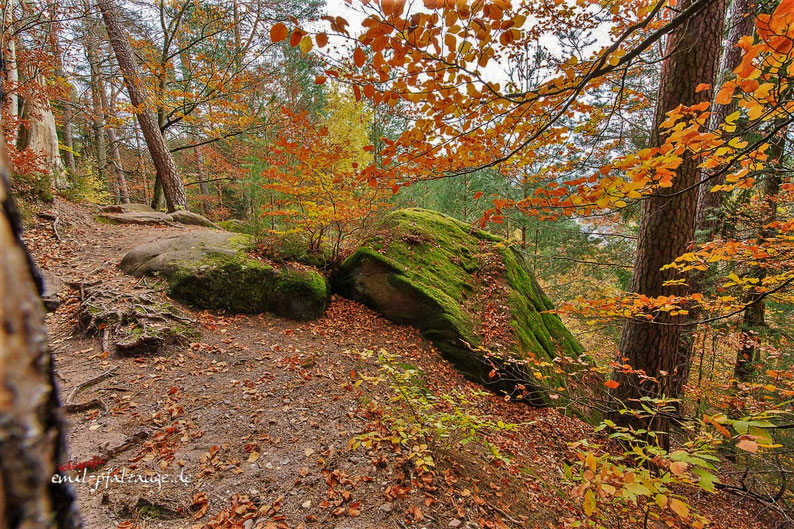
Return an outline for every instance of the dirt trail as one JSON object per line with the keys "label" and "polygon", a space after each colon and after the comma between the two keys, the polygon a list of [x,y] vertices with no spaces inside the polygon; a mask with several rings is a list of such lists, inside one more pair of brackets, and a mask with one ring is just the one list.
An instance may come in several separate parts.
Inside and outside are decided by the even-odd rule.
{"label": "dirt trail", "polygon": [[[493,441],[515,458],[509,472],[485,461],[474,447],[454,453],[438,470],[434,483],[421,483],[397,451],[366,452],[347,448],[351,438],[366,431],[374,418],[365,411],[370,397],[388,403],[387,390],[380,385],[371,392],[354,385],[358,373],[376,370],[355,351],[384,348],[425,371],[427,387],[435,393],[471,386],[439,358],[437,351],[413,329],[391,323],[357,303],[334,297],[324,318],[313,322],[294,322],[265,315],[235,316],[183,308],[200,332],[200,339],[160,356],[132,358],[103,354],[100,339],[76,333],[74,316],[80,297],[75,288],[62,290],[63,305],[47,319],[62,397],[69,394],[75,386],[112,368],[118,368],[111,377],[78,393],[76,403],[98,398],[109,407],[69,414],[71,460],[77,463],[101,456],[131,440],[130,447],[108,460],[98,473],[113,469],[151,478],[168,475],[175,483],[111,483],[94,491],[89,483],[75,485],[88,529],[203,527],[230,528],[367,527],[563,527],[578,508],[559,484],[568,443],[591,434],[587,425],[549,409],[534,409],[489,395],[477,405],[496,420],[524,424],[523,428]],[[66,282],[93,280],[114,289],[132,288],[139,280],[122,275],[117,266],[126,251],[141,243],[198,228],[119,226],[96,223],[88,209],[59,202],[62,242],[55,239],[50,222],[37,220],[25,236],[40,267]],[[712,519],[728,516],[748,521],[747,527],[762,527],[751,513],[724,499],[701,502]]]}

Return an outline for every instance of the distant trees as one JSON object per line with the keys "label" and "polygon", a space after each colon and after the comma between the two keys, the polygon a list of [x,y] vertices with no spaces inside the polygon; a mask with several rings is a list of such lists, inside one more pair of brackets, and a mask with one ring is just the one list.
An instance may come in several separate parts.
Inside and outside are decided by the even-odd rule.
{"label": "distant trees", "polygon": [[127,35],[123,28],[116,5],[112,0],[99,0],[98,5],[101,10],[107,33],[125,82],[131,103],[136,108],[135,113],[157,172],[165,197],[168,210],[187,209],[187,200],[183,183],[178,173],[176,166],[150,106],[148,96],[142,87],[143,83],[139,73],[139,68]]}

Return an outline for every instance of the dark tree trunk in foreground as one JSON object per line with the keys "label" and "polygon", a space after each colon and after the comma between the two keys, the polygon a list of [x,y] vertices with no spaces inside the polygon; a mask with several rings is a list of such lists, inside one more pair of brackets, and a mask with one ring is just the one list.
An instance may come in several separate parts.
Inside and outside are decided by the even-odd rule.
{"label": "dark tree trunk in foreground", "polygon": [[174,161],[158,126],[157,120],[148,105],[147,96],[143,90],[138,68],[133,51],[118,15],[118,9],[113,0],[99,0],[98,4],[104,20],[109,38],[126,85],[131,103],[137,110],[136,115],[159,178],[165,197],[168,210],[187,209],[187,202],[184,185],[179,175]]}
{"label": "dark tree trunk in foreground", "polygon": [[9,194],[8,177],[4,148],[0,145],[0,249],[0,374],[0,529],[73,529],[81,526],[69,485],[52,483],[58,464],[65,462],[64,437],[44,324],[42,305],[37,292],[37,283],[25,249],[18,238],[19,218]]}
{"label": "dark tree trunk in foreground", "polygon": [[[673,279],[676,273],[660,269],[686,251],[694,236],[698,194],[697,188],[681,192],[698,184],[700,177],[697,160],[685,159],[677,170],[671,188],[659,188],[643,205],[631,291],[651,297],[686,294],[685,287],[664,285],[665,281]],[[712,90],[695,91],[699,83],[713,83],[722,39],[726,0],[713,0],[710,4],[673,32],[668,38],[666,56],[662,66],[657,104],[650,145],[656,148],[665,142],[657,126],[665,119],[665,113],[681,105],[691,105],[711,100]],[[658,382],[644,380],[638,375],[616,371],[613,376],[619,385],[612,393],[613,398],[634,409],[639,408],[638,399],[644,396],[656,397],[663,396],[675,398],[681,396],[690,358],[682,357],[679,342],[684,318],[677,317],[660,317],[655,323],[629,319],[624,325],[619,346],[621,356],[634,369],[656,378]],[[657,417],[651,425],[628,414],[622,415],[615,414],[614,419],[619,423],[652,428],[661,431],[669,431],[669,420]],[[684,10],[695,1],[686,0],[677,6]]]}

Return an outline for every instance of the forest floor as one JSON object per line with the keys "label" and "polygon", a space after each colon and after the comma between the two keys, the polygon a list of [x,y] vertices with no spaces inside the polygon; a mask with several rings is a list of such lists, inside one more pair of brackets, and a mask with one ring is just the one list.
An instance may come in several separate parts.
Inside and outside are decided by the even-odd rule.
{"label": "forest floor", "polygon": [[[75,321],[81,294],[78,283],[92,282],[109,291],[132,291],[140,280],[122,274],[117,265],[126,252],[139,244],[197,228],[112,225],[95,222],[91,207],[59,202],[47,208],[61,218],[57,239],[51,221],[34,216],[24,238],[41,269],[68,284],[60,293],[63,304],[47,318],[49,335],[62,400],[78,385],[111,369],[109,377],[77,393],[74,403],[98,399],[106,406],[68,414],[70,459],[75,463],[103,457],[109,460],[87,474],[124,471],[131,475],[169,476],[171,483],[75,484],[87,529],[128,528],[328,528],[565,527],[581,516],[581,501],[570,497],[562,482],[562,465],[573,458],[569,443],[584,438],[598,440],[590,426],[555,409],[537,409],[489,395],[475,401],[478,410],[493,420],[519,424],[518,430],[501,433],[491,441],[512,458],[509,467],[489,462],[482,450],[472,445],[454,450],[438,464],[434,480],[420,480],[400,450],[384,448],[369,452],[348,448],[351,438],[371,430],[378,415],[367,412],[371,398],[387,405],[391,394],[387,385],[355,384],[361,373],[376,373],[378,366],[358,352],[385,349],[424,371],[426,387],[437,395],[473,386],[453,370],[415,329],[390,322],[360,304],[335,296],[322,319],[300,323],[267,315],[231,315],[218,311],[199,311],[174,303],[199,331],[195,339],[158,356],[124,357],[104,350],[100,339],[80,332]],[[700,493],[689,500],[718,527],[773,527],[774,521],[756,503],[731,495]]]}

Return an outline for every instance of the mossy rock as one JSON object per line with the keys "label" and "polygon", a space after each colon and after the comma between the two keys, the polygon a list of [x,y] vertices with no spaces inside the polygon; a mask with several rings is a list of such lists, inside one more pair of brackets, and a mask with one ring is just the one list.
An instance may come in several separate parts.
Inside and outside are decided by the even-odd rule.
{"label": "mossy rock", "polygon": [[548,312],[554,308],[538,284],[520,249],[497,236],[470,226],[444,214],[423,209],[402,209],[389,214],[382,222],[376,233],[342,264],[338,279],[338,289],[344,295],[373,307],[390,319],[417,327],[459,371],[469,378],[496,390],[539,404],[549,403],[549,388],[555,388],[566,383],[563,359],[578,359],[583,350],[556,314]]}
{"label": "mossy rock", "polygon": [[132,275],[159,274],[168,280],[170,296],[201,308],[224,309],[239,313],[251,313],[270,312],[280,316],[301,320],[315,319],[322,315],[327,305],[329,288],[323,275],[314,270],[284,266],[274,266],[248,257],[245,251],[250,241],[248,236],[221,232],[201,231],[163,239],[140,246],[127,254],[120,265],[122,270]]}

